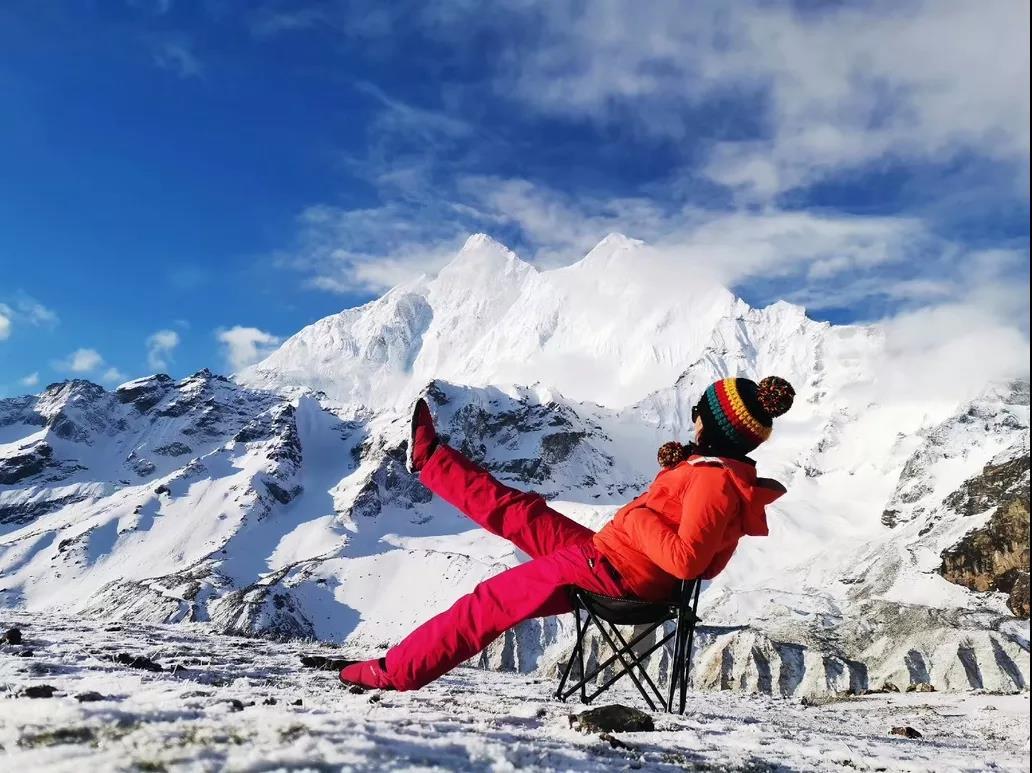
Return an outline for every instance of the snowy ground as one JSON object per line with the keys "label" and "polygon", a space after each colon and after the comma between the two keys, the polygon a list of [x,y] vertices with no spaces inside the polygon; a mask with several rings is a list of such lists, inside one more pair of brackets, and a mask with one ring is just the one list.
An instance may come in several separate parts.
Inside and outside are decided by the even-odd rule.
{"label": "snowy ground", "polygon": [[[628,749],[570,729],[566,715],[583,707],[553,700],[553,681],[462,668],[420,692],[351,694],[337,684],[335,674],[300,668],[299,653],[341,654],[317,647],[212,635],[199,626],[158,627],[15,615],[0,620],[0,625],[20,627],[26,641],[20,646],[0,645],[0,770],[189,770],[601,770],[924,770],[1029,770],[1029,694],[1005,696],[981,694],[900,694],[867,696],[807,707],[794,700],[727,693],[692,694],[685,717],[656,716],[656,732],[616,734]],[[165,668],[159,673],[128,667],[111,660],[118,653],[148,656]],[[32,685],[50,685],[57,689],[52,698],[28,698],[19,694]],[[890,728],[908,724],[924,735],[914,740],[889,735]],[[608,701],[640,706],[631,692],[614,691]],[[93,691],[104,699],[82,703],[74,696]]]}

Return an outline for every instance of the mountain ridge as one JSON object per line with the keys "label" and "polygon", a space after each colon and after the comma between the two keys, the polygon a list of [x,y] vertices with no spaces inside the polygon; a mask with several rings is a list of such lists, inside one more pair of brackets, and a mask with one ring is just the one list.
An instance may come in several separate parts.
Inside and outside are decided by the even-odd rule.
{"label": "mountain ridge", "polygon": [[[653,479],[658,444],[691,437],[690,407],[708,382],[726,375],[787,377],[797,388],[796,404],[755,455],[764,473],[788,483],[789,493],[770,509],[771,537],[744,543],[724,573],[705,589],[694,682],[700,687],[803,695],[923,683],[946,689],[1022,690],[1029,683],[1028,623],[1012,616],[1006,592],[973,590],[943,579],[940,554],[990,522],[997,503],[980,495],[977,513],[952,504],[987,465],[1028,457],[1028,381],[992,386],[965,399],[898,392],[887,363],[885,328],[817,322],[786,302],[755,310],[721,287],[683,301],[680,286],[656,286],[665,259],[634,240],[612,237],[594,257],[619,257],[612,276],[596,277],[586,266],[540,271],[493,242],[475,239],[464,259],[514,267],[498,281],[470,269],[405,283],[372,302],[313,323],[236,382],[204,370],[178,381],[162,374],[133,380],[112,391],[81,381],[50,385],[37,396],[0,400],[0,606],[163,622],[194,620],[237,634],[333,640],[359,655],[379,649],[486,576],[523,559],[510,545],[477,529],[404,471],[405,404],[416,392],[428,395],[447,440],[511,485],[544,493],[559,510],[595,529]],[[569,620],[530,621],[507,633],[475,661],[481,666],[547,672],[569,651]],[[652,307],[627,317],[594,305],[609,298],[654,298]],[[426,374],[469,368],[466,383]],[[500,377],[521,357],[525,382]],[[601,365],[579,372],[578,345]],[[643,377],[611,384],[622,369]]]}

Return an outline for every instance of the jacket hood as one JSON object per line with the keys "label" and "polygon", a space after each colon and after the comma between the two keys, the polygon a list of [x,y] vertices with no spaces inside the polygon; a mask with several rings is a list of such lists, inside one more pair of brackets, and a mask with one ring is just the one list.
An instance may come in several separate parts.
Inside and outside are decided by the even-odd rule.
{"label": "jacket hood", "polygon": [[769,532],[764,508],[785,494],[788,490],[779,482],[770,478],[756,477],[754,466],[735,460],[726,460],[725,465],[730,472],[743,497],[744,503],[744,534],[751,536],[767,536]]}
{"label": "jacket hood", "polygon": [[768,478],[757,478],[751,489],[750,494],[746,499],[746,504],[744,520],[745,533],[751,536],[767,536],[769,532],[766,517],[765,508],[786,493],[786,488],[778,481]]}

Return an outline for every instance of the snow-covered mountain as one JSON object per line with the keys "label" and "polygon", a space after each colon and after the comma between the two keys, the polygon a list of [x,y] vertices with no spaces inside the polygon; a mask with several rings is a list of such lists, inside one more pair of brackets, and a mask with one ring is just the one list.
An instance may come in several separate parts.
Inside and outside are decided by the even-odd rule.
{"label": "snow-covered mountain", "polygon": [[[1021,689],[1029,680],[1028,624],[1015,618],[1023,582],[1027,611],[1029,403],[1027,380],[992,385],[962,401],[895,390],[882,328],[820,324],[786,302],[755,310],[725,289],[675,272],[642,243],[612,235],[571,267],[540,271],[485,236],[475,236],[442,272],[393,289],[375,302],[320,320],[286,341],[278,351],[231,382],[205,371],[178,382],[162,375],[127,383],[111,393],[82,380],[52,385],[36,396],[0,401],[0,606],[58,610],[155,622],[208,621],[223,631],[343,641],[358,654],[379,649],[488,575],[522,559],[509,544],[480,531],[424,489],[403,468],[407,402],[419,391],[426,393],[450,442],[514,485],[542,491],[562,511],[596,528],[653,478],[658,443],[690,437],[690,408],[706,383],[725,375],[783,375],[797,387],[797,403],[757,455],[762,469],[790,487],[771,512],[771,537],[744,543],[725,572],[707,588],[694,678],[698,686],[799,694],[928,682],[940,688]],[[489,667],[547,671],[568,652],[571,621],[562,618],[528,622],[504,636],[479,659]],[[1025,537],[1014,537],[1024,501]]]}
{"label": "snow-covered mountain", "polygon": [[620,408],[674,382],[689,364],[702,355],[717,324],[746,314],[749,307],[724,288],[694,276],[668,275],[663,259],[639,242],[614,233],[578,262],[560,269],[540,271],[485,235],[471,236],[453,261],[432,278],[422,277],[397,287],[372,303],[322,319],[287,340],[275,353],[237,376],[243,384],[279,390],[300,384],[323,391],[333,399],[378,410],[406,402],[433,378],[476,386],[507,383],[547,384],[569,397]]}

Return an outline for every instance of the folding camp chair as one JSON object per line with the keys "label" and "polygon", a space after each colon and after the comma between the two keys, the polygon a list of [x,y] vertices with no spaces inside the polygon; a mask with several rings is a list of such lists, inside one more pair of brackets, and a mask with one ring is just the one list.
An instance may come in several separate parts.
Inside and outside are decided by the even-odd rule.
{"label": "folding camp chair", "polygon": [[[576,587],[570,589],[574,607],[577,637],[574,650],[561,678],[556,697],[564,701],[579,690],[582,703],[588,703],[609,688],[622,676],[629,675],[652,710],[656,710],[654,696],[665,711],[673,712],[675,692],[679,692],[679,714],[685,711],[688,681],[701,580],[682,581],[676,597],[669,602],[651,602],[598,595]],[[663,695],[647,672],[644,663],[650,655],[668,642],[672,637],[674,641],[667,696]],[[592,623],[597,628],[603,639],[613,651],[612,656],[586,671],[585,640]],[[667,622],[675,619],[677,624],[643,652],[636,652],[634,648]],[[589,695],[587,686],[616,661],[615,672]],[[628,642],[618,629],[620,625],[648,625]],[[579,664],[579,681],[567,688],[567,683],[575,663]]]}

